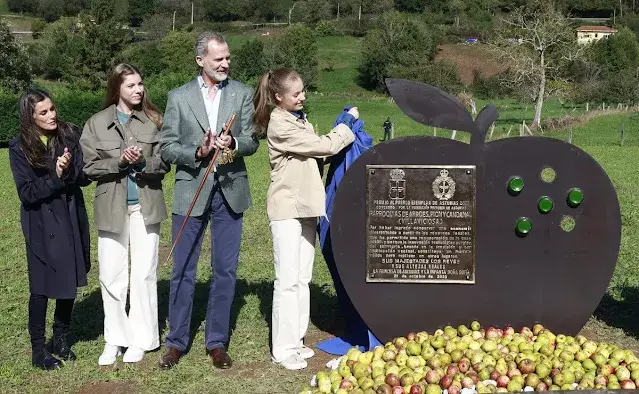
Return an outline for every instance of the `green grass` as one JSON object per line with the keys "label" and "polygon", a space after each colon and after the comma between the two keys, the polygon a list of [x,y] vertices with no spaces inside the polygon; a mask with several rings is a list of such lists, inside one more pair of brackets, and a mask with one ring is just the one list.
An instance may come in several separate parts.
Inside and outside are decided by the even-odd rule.
{"label": "green grass", "polygon": [[[296,393],[331,358],[319,351],[306,370],[291,372],[272,365],[269,360],[269,328],[273,274],[271,238],[265,211],[265,198],[270,176],[266,144],[262,142],[260,149],[247,162],[254,205],[245,215],[232,326],[230,351],[236,365],[229,371],[214,370],[204,352],[204,334],[198,329],[204,318],[210,272],[210,237],[207,232],[199,265],[192,328],[195,332],[191,351],[174,370],[159,371],[157,362],[163,350],[149,353],[140,365],[101,369],[96,365],[103,346],[103,316],[97,272],[96,233],[92,233],[93,268],[89,276],[89,286],[79,291],[73,318],[73,337],[78,341],[73,347],[80,359],[59,371],[47,373],[36,370],[30,366],[30,346],[27,325],[28,282],[26,269],[24,243],[19,220],[19,204],[8,163],[8,152],[0,149],[0,166],[5,169],[0,175],[0,197],[2,212],[0,219],[0,336],[0,380],[3,392],[143,392]],[[639,124],[634,113],[596,118],[590,122],[572,129],[573,142],[595,157],[607,171],[617,190],[622,212],[622,243],[618,263],[608,292],[584,331],[590,339],[609,341],[638,350],[639,320],[633,308],[639,300],[639,271],[636,257],[639,253],[639,205],[636,195],[639,174],[633,164],[639,156]],[[396,138],[415,135],[434,135],[450,137],[451,130],[435,130],[411,120],[389,99],[363,90],[355,84],[358,38],[328,38],[319,40],[320,64],[319,93],[309,93],[310,119],[321,134],[330,129],[337,115],[345,105],[357,105],[366,128],[376,142],[382,137],[382,122],[389,116],[394,123]],[[319,251],[316,258],[312,287],[311,318],[308,341],[312,345],[329,336],[340,332],[342,326],[331,278]],[[509,127],[513,126],[510,136],[516,136],[522,120],[530,124],[535,107],[509,100],[491,102],[499,109],[500,117],[496,124],[493,139],[505,137]],[[165,339],[170,267],[161,266],[158,273],[158,298],[160,307],[161,339]],[[584,108],[549,100],[544,109],[544,116],[556,117],[584,112]],[[161,262],[165,260],[170,244],[170,223],[167,219],[162,225]],[[169,173],[164,183],[167,207],[172,205],[173,173]],[[94,184],[85,189],[85,200],[92,219]],[[545,131],[547,137],[568,139],[568,131]],[[622,123],[626,128],[625,146],[619,146],[619,128]],[[244,36],[233,36],[231,46],[236,47],[248,38]],[[458,139],[468,141],[468,135],[459,132]],[[479,101],[478,110],[490,102]],[[49,323],[53,313],[51,302],[49,313]]]}
{"label": "green grass", "polygon": [[359,96],[369,96],[374,95],[356,84],[357,72],[357,66],[360,60],[359,56],[361,49],[361,39],[354,37],[323,37],[318,39],[319,76],[318,91],[329,95],[344,94]]}
{"label": "green grass", "polygon": [[[33,21],[37,20],[37,18],[15,14],[5,14],[0,16],[0,18],[4,18],[10,25],[10,31],[28,31],[31,29],[31,25]],[[2,7],[2,3],[0,3],[0,8]],[[0,9],[0,15],[2,12]]]}
{"label": "green grass", "polygon": [[[92,234],[94,268],[90,274],[89,285],[78,294],[73,323],[73,335],[79,341],[73,346],[80,359],[57,372],[47,373],[34,370],[30,365],[30,343],[26,327],[27,315],[28,286],[23,241],[19,220],[19,204],[9,168],[7,150],[0,151],[0,163],[6,170],[0,174],[0,196],[3,214],[0,219],[0,311],[0,379],[3,383],[3,392],[22,392],[27,385],[32,392],[51,392],[65,386],[65,391],[94,390],[149,392],[212,392],[244,393],[295,393],[330,358],[319,353],[309,368],[298,372],[286,371],[269,363],[269,323],[273,275],[271,242],[265,211],[265,198],[269,177],[268,159],[266,147],[263,142],[258,152],[247,160],[254,205],[245,216],[243,239],[239,264],[237,292],[233,308],[234,320],[230,351],[237,364],[231,371],[214,371],[203,351],[203,332],[197,330],[191,351],[174,370],[161,371],[155,366],[162,351],[150,353],[140,365],[101,369],[96,364],[103,345],[101,297],[97,278],[96,233]],[[639,155],[639,144],[630,142],[622,147],[616,146],[613,139],[601,137],[605,130],[620,121],[630,122],[629,114],[625,119],[619,117],[601,118],[574,130],[580,145],[603,165],[618,190],[623,216],[622,246],[618,264],[607,296],[587,328],[591,336],[638,348],[633,335],[636,329],[624,322],[636,322],[630,311],[626,320],[619,322],[617,316],[627,302],[633,302],[639,280],[636,257],[639,252],[639,231],[635,230],[639,219],[639,209],[635,192],[639,174],[627,166]],[[337,303],[328,271],[318,252],[312,286],[312,313],[309,340],[312,344],[341,329],[341,319],[336,315]],[[359,104],[368,129],[377,141],[382,135],[381,123],[388,113],[397,122],[398,136],[428,134],[431,129],[417,124],[403,115],[395,105],[380,99],[369,99]],[[193,328],[197,328],[203,320],[210,272],[209,264],[210,246],[207,234],[199,265]],[[310,119],[326,132],[339,110],[349,99],[313,97],[313,113]],[[161,322],[166,318],[170,267],[159,268],[158,288]],[[167,220],[162,227],[161,262],[166,257],[170,226]],[[172,203],[173,172],[164,182],[167,205]],[[85,189],[85,200],[91,213],[93,184]],[[163,323],[162,340],[167,334]],[[561,133],[548,136],[562,138]]]}
{"label": "green grass", "polygon": [[0,0],[0,14],[8,13],[9,11],[8,6],[6,0]]}

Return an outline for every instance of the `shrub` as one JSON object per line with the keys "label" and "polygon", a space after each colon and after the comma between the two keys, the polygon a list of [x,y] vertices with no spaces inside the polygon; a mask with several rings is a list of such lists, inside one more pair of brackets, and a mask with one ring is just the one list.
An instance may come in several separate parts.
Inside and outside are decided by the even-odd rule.
{"label": "shrub", "polygon": [[416,60],[422,63],[432,61],[435,53],[435,42],[431,31],[427,30],[424,25],[411,16],[394,11],[383,14],[379,19],[376,28],[368,31],[364,39],[359,70],[359,82],[363,87],[381,91],[385,90],[384,80],[391,75],[391,70],[400,70],[404,68],[414,68]]}
{"label": "shrub", "polygon": [[406,79],[412,80],[435,86],[451,95],[455,95],[463,90],[464,86],[459,75],[456,65],[452,62],[444,61],[431,62],[423,61],[409,67],[403,66],[396,66],[390,70],[390,77]]}
{"label": "shrub", "polygon": [[327,21],[323,20],[318,23],[315,27],[315,32],[318,37],[336,36],[338,33],[337,28],[335,22],[331,21]]}
{"label": "shrub", "polygon": [[233,78],[237,79],[249,85],[255,85],[261,74],[265,72],[266,67],[264,63],[264,43],[259,39],[251,39],[243,44],[238,51],[236,51],[233,57],[233,64],[231,68],[231,73],[233,74]]}
{"label": "shrub", "polygon": [[187,72],[191,73],[197,70],[197,66],[195,59],[194,45],[196,36],[193,34],[185,32],[174,31],[167,34],[162,40],[159,45],[159,50],[162,60],[163,65],[167,71],[171,72],[180,73]]}
{"label": "shrub", "polygon": [[301,25],[293,25],[283,31],[283,32],[277,39],[267,41],[264,52],[265,56],[265,68],[291,67],[300,73],[306,88],[310,90],[316,88],[318,71],[317,44],[313,32],[309,27]]}
{"label": "shrub", "polygon": [[21,43],[19,43],[11,33],[8,25],[4,19],[0,19],[0,87],[12,91],[17,91],[24,88],[30,83],[31,75],[27,53]]}
{"label": "shrub", "polygon": [[44,20],[40,19],[36,19],[31,23],[32,37],[37,40],[40,36],[43,30],[46,28],[47,24]]}
{"label": "shrub", "polygon": [[479,97],[485,99],[495,99],[509,97],[515,94],[514,89],[511,84],[506,83],[508,72],[487,77],[483,76],[480,72],[476,70],[474,76],[472,87],[473,92]]}
{"label": "shrub", "polygon": [[158,61],[159,43],[151,41],[152,42],[140,42],[132,44],[125,48],[118,56],[118,60],[136,65],[141,70],[143,74],[147,76],[159,74],[165,71],[165,66],[162,61]]}

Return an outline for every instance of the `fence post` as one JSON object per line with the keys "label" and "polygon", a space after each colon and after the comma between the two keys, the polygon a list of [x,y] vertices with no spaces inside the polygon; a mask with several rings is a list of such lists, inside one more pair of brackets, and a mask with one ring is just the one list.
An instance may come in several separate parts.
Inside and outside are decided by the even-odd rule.
{"label": "fence post", "polygon": [[624,140],[624,138],[625,130],[623,122],[621,125],[620,134],[620,146],[623,146]]}
{"label": "fence post", "polygon": [[573,127],[571,123],[569,130],[568,144],[569,143],[573,144],[572,143],[573,139]]}

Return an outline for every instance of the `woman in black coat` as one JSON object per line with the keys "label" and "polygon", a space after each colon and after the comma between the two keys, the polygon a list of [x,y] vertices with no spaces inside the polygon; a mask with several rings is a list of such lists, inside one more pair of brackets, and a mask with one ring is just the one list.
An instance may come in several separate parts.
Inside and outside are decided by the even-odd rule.
{"label": "woman in black coat", "polygon": [[[21,225],[25,239],[30,288],[29,313],[29,330],[32,347],[32,362],[34,366],[47,370],[56,369],[62,366],[62,362],[51,353],[64,360],[75,360],[75,355],[67,342],[72,310],[78,287],[87,286],[87,274],[90,268],[90,236],[88,219],[81,187],[89,185],[90,181],[83,171],[83,156],[79,145],[80,129],[57,119],[56,109],[49,95],[42,90],[29,90],[20,97],[20,135],[11,141],[9,150],[10,164],[21,205]],[[45,345],[45,326],[48,298],[57,299],[53,328],[53,339],[49,350]]]}

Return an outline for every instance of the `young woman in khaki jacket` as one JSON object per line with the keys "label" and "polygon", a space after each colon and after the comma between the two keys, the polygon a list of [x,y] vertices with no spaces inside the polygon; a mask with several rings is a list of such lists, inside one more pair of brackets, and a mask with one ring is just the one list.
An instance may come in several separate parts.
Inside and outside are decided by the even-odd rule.
{"label": "young woman in khaki jacket", "polygon": [[301,369],[307,366],[305,359],[314,356],[314,351],[303,344],[309,321],[310,301],[309,285],[312,275],[315,245],[317,218],[325,215],[325,192],[317,161],[335,155],[354,141],[352,126],[359,114],[356,107],[351,109],[345,121],[323,136],[318,136],[302,110],[305,99],[304,85],[298,73],[289,67],[266,72],[260,79],[254,100],[255,108],[254,121],[258,137],[267,137],[271,171],[271,180],[267,197],[267,212],[273,239],[275,276],[272,313],[272,360],[288,369]]}
{"label": "young woman in khaki jacket", "polygon": [[[112,365],[121,353],[121,348],[127,348],[123,362],[134,363],[142,359],[146,351],[159,347],[159,335],[156,276],[160,233],[160,224],[167,216],[161,181],[171,167],[160,158],[158,133],[162,125],[162,114],[149,100],[143,85],[141,75],[137,68],[127,64],[119,64],[110,72],[104,109],[90,118],[85,125],[80,141],[85,161],[84,171],[92,179],[97,181],[94,204],[94,221],[98,231],[98,252],[99,274],[103,299],[105,348],[98,361],[99,365]],[[129,284],[129,254],[131,258],[130,281],[130,305],[128,316],[125,309]]]}

